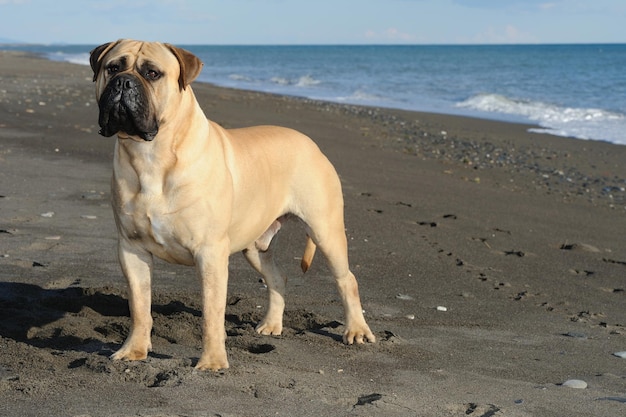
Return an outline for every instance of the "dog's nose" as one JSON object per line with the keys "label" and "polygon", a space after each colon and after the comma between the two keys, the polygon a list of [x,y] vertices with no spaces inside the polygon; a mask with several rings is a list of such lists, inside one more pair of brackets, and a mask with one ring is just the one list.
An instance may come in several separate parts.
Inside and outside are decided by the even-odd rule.
{"label": "dog's nose", "polygon": [[116,82],[116,87],[121,90],[129,90],[134,89],[137,85],[136,79],[133,77],[126,74],[122,74],[117,77]]}

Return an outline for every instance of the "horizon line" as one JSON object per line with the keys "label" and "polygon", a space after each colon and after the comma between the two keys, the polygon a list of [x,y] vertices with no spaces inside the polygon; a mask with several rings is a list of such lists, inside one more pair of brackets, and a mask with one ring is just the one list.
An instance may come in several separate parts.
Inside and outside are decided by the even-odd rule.
{"label": "horizon line", "polygon": [[[349,46],[429,46],[548,46],[571,45],[625,45],[626,41],[617,41],[613,42],[564,42],[506,43],[198,43],[176,42],[175,45],[196,46],[263,46]],[[100,42],[90,43],[52,42],[32,42],[10,41],[0,41],[0,46],[83,46],[100,45]]]}

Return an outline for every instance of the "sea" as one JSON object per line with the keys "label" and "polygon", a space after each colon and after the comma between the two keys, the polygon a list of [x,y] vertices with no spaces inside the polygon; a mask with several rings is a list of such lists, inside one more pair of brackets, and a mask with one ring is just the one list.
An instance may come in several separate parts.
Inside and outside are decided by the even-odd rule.
{"label": "sea", "polygon": [[[626,146],[626,44],[569,44],[565,45],[403,45],[246,46],[180,45],[197,55],[205,63],[198,80],[221,86],[280,94],[341,103],[421,111],[534,124],[532,131],[580,139],[606,141]],[[17,49],[38,53],[49,59],[88,65],[89,52],[95,45],[0,45],[1,49]]]}

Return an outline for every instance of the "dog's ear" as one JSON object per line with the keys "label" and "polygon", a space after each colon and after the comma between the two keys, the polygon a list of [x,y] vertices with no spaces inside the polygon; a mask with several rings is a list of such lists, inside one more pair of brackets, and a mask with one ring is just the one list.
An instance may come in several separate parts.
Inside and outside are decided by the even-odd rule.
{"label": "dog's ear", "polygon": [[90,64],[92,69],[94,73],[93,81],[95,82],[100,71],[102,64],[102,59],[106,53],[110,50],[120,42],[120,40],[117,41],[105,43],[93,49],[90,53]]}
{"label": "dog's ear", "polygon": [[200,73],[203,66],[202,61],[197,56],[186,50],[166,43],[165,46],[174,54],[178,61],[180,67],[179,86],[181,91],[185,89],[191,82],[195,80]]}

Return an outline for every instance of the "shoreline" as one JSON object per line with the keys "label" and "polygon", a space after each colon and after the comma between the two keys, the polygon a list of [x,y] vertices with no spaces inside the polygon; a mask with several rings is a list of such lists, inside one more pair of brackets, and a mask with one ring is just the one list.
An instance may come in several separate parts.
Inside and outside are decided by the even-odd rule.
{"label": "shoreline", "polygon": [[[351,268],[357,277],[366,317],[379,342],[365,346],[341,345],[342,307],[322,256],[316,257],[306,276],[298,270],[304,232],[295,221],[281,231],[278,261],[288,278],[284,334],[279,337],[259,336],[253,329],[265,312],[267,291],[239,253],[231,256],[226,328],[230,370],[219,373],[193,371],[200,353],[200,296],[194,269],[155,262],[153,282],[153,351],[144,362],[117,362],[107,357],[121,345],[129,329],[126,285],[116,258],[116,231],[110,203],[110,177],[114,139],[98,136],[98,113],[90,68],[0,51],[0,318],[0,414],[16,416],[269,416],[278,415],[433,416],[488,415],[561,417],[612,417],[623,413],[626,400],[626,366],[617,353],[626,351],[624,308],[626,260],[624,185],[626,148],[620,145],[570,139],[526,132],[526,125],[398,110],[339,105],[196,83],[192,88],[208,118],[228,128],[270,123],[290,127],[311,136],[336,167],[342,181]],[[567,388],[566,380],[585,380],[586,389]]]}

